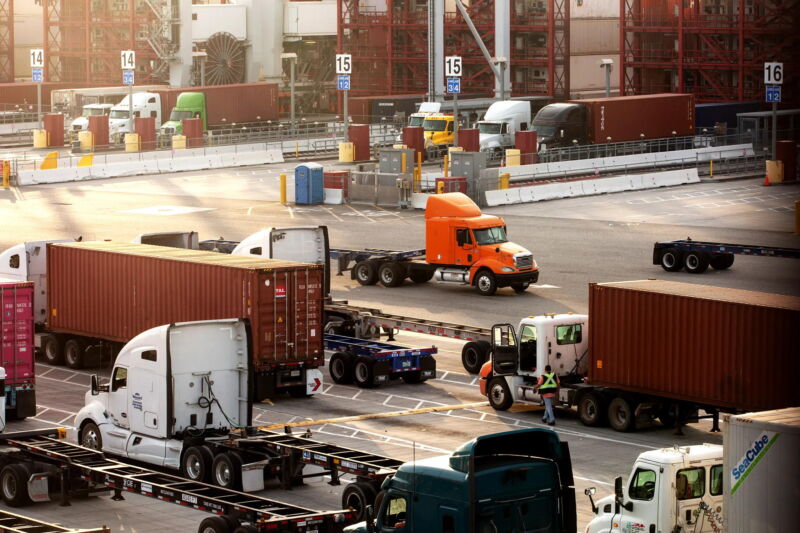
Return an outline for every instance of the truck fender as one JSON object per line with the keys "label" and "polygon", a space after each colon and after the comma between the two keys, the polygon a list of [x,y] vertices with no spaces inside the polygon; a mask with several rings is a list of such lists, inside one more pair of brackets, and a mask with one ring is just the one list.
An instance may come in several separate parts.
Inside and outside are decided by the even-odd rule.
{"label": "truck fender", "polygon": [[502,270],[503,264],[494,258],[490,258],[488,259],[480,259],[470,267],[470,284],[474,285],[476,275],[481,269],[485,269],[496,275],[502,274]]}
{"label": "truck fender", "polygon": [[480,392],[483,396],[487,396],[487,391],[488,383],[492,377],[492,362],[491,358],[483,364],[479,372],[479,376],[480,380],[479,382]]}
{"label": "truck fender", "polygon": [[74,426],[79,432],[87,422],[94,422],[99,427],[105,424],[109,424],[110,420],[107,415],[104,405],[98,401],[93,401],[88,403],[82,408],[78,412],[75,416]]}

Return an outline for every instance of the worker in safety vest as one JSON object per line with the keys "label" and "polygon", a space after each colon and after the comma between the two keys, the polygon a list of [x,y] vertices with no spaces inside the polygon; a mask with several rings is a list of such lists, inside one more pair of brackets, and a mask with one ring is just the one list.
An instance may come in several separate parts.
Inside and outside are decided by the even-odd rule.
{"label": "worker in safety vest", "polygon": [[545,405],[545,413],[542,420],[549,425],[555,426],[555,418],[553,408],[553,402],[558,390],[560,383],[558,377],[553,373],[550,365],[545,366],[545,373],[538,378],[537,389],[543,400]]}

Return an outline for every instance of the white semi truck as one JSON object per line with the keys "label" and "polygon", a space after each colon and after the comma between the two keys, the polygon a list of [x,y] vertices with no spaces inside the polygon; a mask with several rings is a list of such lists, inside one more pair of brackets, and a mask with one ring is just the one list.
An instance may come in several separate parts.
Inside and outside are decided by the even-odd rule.
{"label": "white semi truck", "polygon": [[[124,135],[128,133],[134,133],[131,129],[133,123],[130,119],[131,108],[129,96],[125,96],[121,102],[111,108],[109,119],[109,136],[113,141],[118,143],[124,141]],[[161,95],[157,93],[145,92],[138,92],[133,94],[133,118],[141,117],[146,118],[151,117],[155,119],[155,131],[160,128],[162,120],[162,108]]]}
{"label": "white semi truck", "polygon": [[517,100],[495,102],[489,107],[484,116],[477,124],[479,132],[479,142],[480,150],[497,155],[501,154],[504,150],[515,146],[515,133],[528,130],[532,120],[531,101]]}
{"label": "white semi truck", "polygon": [[785,409],[725,417],[723,445],[706,444],[691,446],[679,446],[644,452],[638,456],[625,483],[620,476],[615,479],[613,495],[606,496],[595,503],[592,498],[595,488],[586,489],[595,516],[586,527],[586,533],[707,532],[748,533],[754,531],[794,531],[800,521],[797,486],[800,468],[800,408]]}

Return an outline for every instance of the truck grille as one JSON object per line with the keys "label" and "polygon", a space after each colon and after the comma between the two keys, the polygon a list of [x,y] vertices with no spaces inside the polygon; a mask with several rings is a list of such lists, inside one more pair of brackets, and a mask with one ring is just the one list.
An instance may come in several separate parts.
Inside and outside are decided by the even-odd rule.
{"label": "truck grille", "polygon": [[175,132],[175,128],[169,127],[163,129],[163,133],[167,135],[173,135]]}
{"label": "truck grille", "polygon": [[531,268],[533,265],[533,259],[532,254],[528,253],[526,254],[519,254],[514,256],[515,267],[519,269]]}

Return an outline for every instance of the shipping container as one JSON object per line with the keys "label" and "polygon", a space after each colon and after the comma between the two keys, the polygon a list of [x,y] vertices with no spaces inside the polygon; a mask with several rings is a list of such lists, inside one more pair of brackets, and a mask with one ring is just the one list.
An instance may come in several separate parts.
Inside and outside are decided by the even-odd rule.
{"label": "shipping container", "polygon": [[252,122],[278,121],[278,85],[274,83],[246,83],[216,86],[190,87],[171,91],[186,92],[203,92],[206,96],[209,128]]}
{"label": "shipping container", "polygon": [[669,138],[694,135],[694,96],[689,94],[673,94],[663,93],[658,94],[575,100],[569,103],[585,105],[588,113],[587,122],[589,130],[588,138],[590,143],[607,143],[610,136],[612,142],[622,142],[643,139]]}
{"label": "shipping container", "polygon": [[762,102],[714,102],[712,103],[700,103],[695,106],[695,123],[697,134],[701,133],[704,128],[709,132],[713,131],[718,124],[725,124],[724,128],[729,130],[737,128],[737,114],[741,113],[761,111],[766,107]]}
{"label": "shipping container", "polygon": [[796,384],[800,369],[799,347],[794,332],[800,322],[800,298],[789,296],[666,281],[647,280],[626,282],[589,284],[589,330],[590,364],[588,377],[590,384],[734,411],[757,411],[800,405],[800,388]]}
{"label": "shipping container", "polygon": [[14,418],[23,418],[36,415],[35,389],[34,328],[33,308],[34,286],[32,282],[0,281],[0,365],[5,369],[6,377],[5,382],[6,408]]}
{"label": "shipping container", "polygon": [[248,319],[252,337],[252,369],[256,375],[255,391],[256,401],[262,399],[276,387],[299,386],[305,369],[323,366],[323,295],[324,273],[321,266],[293,262],[137,244],[107,242],[49,243],[47,254],[48,289],[48,327],[50,331],[84,338],[87,345],[91,339],[125,343],[139,333],[156,326],[178,322],[230,318]]}
{"label": "shipping container", "polygon": [[29,108],[35,110],[38,100],[37,94],[39,85],[41,85],[42,105],[46,107],[51,106],[51,92],[56,90],[65,89],[72,89],[85,87],[85,83],[55,82],[46,82],[42,83],[28,82],[16,82],[12,83],[0,83],[0,110],[10,110],[12,105],[22,105],[33,106]]}
{"label": "shipping container", "polygon": [[800,408],[792,408],[724,417],[724,470],[723,483],[725,498],[724,511],[725,532],[730,533],[749,533],[755,531],[795,531],[800,520],[800,511],[797,484],[800,473]]}

